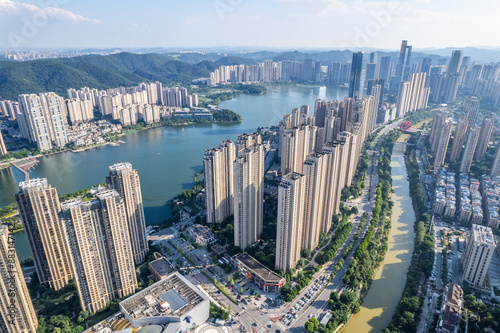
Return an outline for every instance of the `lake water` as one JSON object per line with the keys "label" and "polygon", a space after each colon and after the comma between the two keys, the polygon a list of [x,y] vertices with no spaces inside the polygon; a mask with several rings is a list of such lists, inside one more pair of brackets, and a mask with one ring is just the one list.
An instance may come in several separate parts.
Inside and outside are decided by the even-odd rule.
{"label": "lake water", "polygon": [[390,322],[403,291],[406,280],[406,274],[411,260],[414,241],[414,233],[413,226],[415,219],[414,213],[409,192],[409,184],[404,159],[404,150],[406,146],[400,142],[394,145],[391,161],[394,194],[391,199],[394,203],[391,221],[391,228],[388,238],[388,250],[384,259],[375,276],[372,284],[364,300],[360,311],[352,317],[343,332],[347,333],[370,332],[382,332]]}
{"label": "lake water", "polygon": [[[120,162],[129,162],[138,170],[140,178],[147,224],[156,223],[169,216],[170,212],[166,202],[183,190],[192,187],[194,173],[202,169],[203,154],[205,149],[218,146],[219,142],[226,139],[235,140],[238,134],[254,132],[259,127],[276,126],[285,113],[290,113],[292,108],[309,105],[311,115],[314,110],[314,101],[319,98],[328,100],[343,99],[348,93],[347,89],[342,88],[277,85],[268,87],[268,93],[259,96],[243,95],[221,103],[219,107],[233,110],[242,115],[243,121],[237,124],[201,124],[185,126],[162,127],[130,134],[121,138],[125,143],[117,147],[107,146],[76,153],[68,152],[41,158],[39,164],[30,174],[31,178],[41,177],[47,178],[50,184],[57,189],[59,194],[69,193],[104,182],[110,165]],[[16,170],[7,169],[0,171],[0,207],[14,202],[14,196],[19,182],[24,180],[23,174]],[[28,253],[20,248],[28,246],[19,233],[20,238],[17,242],[20,260],[26,259],[22,255]]]}

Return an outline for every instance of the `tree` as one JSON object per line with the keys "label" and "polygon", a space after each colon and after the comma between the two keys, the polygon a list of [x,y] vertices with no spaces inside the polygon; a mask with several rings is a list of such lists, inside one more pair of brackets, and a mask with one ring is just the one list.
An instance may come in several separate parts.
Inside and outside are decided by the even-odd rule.
{"label": "tree", "polygon": [[311,318],[305,323],[304,328],[305,328],[307,332],[311,333],[317,330],[319,326],[319,321],[314,317],[312,318]]}
{"label": "tree", "polygon": [[344,291],[340,296],[340,302],[348,306],[352,305],[357,299],[358,298],[357,296],[354,292]]}
{"label": "tree", "polygon": [[310,257],[311,256],[311,252],[310,249],[306,248],[302,249],[301,253],[301,257],[303,258],[307,258],[306,259]]}
{"label": "tree", "polygon": [[468,294],[464,296],[464,304],[468,309],[472,309],[475,307],[476,303],[476,299],[474,295],[472,294]]}
{"label": "tree", "polygon": [[78,323],[81,323],[85,321],[90,315],[91,314],[87,311],[82,311],[79,313],[78,320],[77,318]]}
{"label": "tree", "polygon": [[240,294],[243,294],[243,287],[240,287]]}
{"label": "tree", "polygon": [[331,300],[335,302],[338,301],[339,298],[338,293],[339,292],[334,291],[332,293],[331,291],[330,298]]}
{"label": "tree", "polygon": [[357,215],[359,212],[357,206],[353,206],[351,209],[351,214]]}
{"label": "tree", "polygon": [[230,282],[231,280],[231,278],[228,274],[227,278],[227,282]]}
{"label": "tree", "polygon": [[234,279],[231,279],[231,286],[234,287],[234,283],[235,285],[234,280]]}
{"label": "tree", "polygon": [[255,291],[255,297],[258,297],[259,295],[258,291]]}

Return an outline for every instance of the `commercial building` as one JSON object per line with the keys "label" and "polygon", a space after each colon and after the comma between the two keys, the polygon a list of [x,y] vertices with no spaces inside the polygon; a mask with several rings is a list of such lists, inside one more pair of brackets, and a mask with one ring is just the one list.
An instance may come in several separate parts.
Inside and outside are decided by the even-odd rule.
{"label": "commercial building", "polygon": [[119,303],[120,310],[124,317],[132,327],[132,329],[139,328],[138,332],[148,332],[179,333],[193,330],[197,326],[203,324],[209,317],[209,298],[178,272],[174,272],[165,278],[124,300]]}
{"label": "commercial building", "polygon": [[486,276],[491,259],[495,250],[495,246],[494,237],[491,228],[479,225],[473,224],[472,229],[467,244],[466,251],[462,259],[463,263],[463,278],[472,285],[482,287],[485,276]]}
{"label": "commercial building", "polygon": [[352,57],[351,70],[349,84],[349,98],[358,99],[362,98],[364,95],[364,89],[366,77],[366,68],[368,60],[368,55],[363,52],[355,52]]}
{"label": "commercial building", "polygon": [[236,157],[235,147],[233,141],[226,140],[221,142],[218,148],[207,149],[204,154],[203,160],[205,176],[205,192],[207,215],[207,223],[220,223],[233,214],[234,214],[234,174],[233,165]]}
{"label": "commercial building", "polygon": [[238,136],[237,147],[237,155],[234,164],[234,237],[234,245],[244,249],[252,245],[259,239],[263,229],[264,169],[264,148],[262,144],[260,135],[254,134],[243,134]]}
{"label": "commercial building", "polygon": [[69,245],[75,279],[81,306],[84,311],[94,313],[105,307],[109,302],[129,295],[135,292],[138,286],[137,282],[132,248],[124,201],[115,190],[102,190],[96,194],[97,199],[85,202],[80,199],[72,199],[61,204],[61,215]]}
{"label": "commercial building", "polygon": [[300,258],[300,253],[302,249],[302,234],[304,231],[304,206],[308,206],[309,201],[305,200],[306,176],[296,173],[292,173],[282,177],[282,180],[278,187],[278,206],[277,229],[275,268],[284,271],[288,271],[296,266]]}
{"label": "commercial building", "polygon": [[32,94],[19,95],[19,99],[20,113],[17,118],[22,136],[31,142],[36,143],[39,149],[43,150],[49,150],[53,148],[53,142],[58,147],[63,147],[67,144],[66,123],[66,108],[62,98],[54,93],[51,92],[38,95]]}
{"label": "commercial building", "polygon": [[15,240],[8,230],[7,226],[0,226],[0,265],[2,268],[2,279],[0,279],[0,332],[11,333],[37,333],[38,321],[23,274],[14,245],[15,245]]}
{"label": "commercial building", "polygon": [[59,218],[60,206],[57,190],[49,185],[47,179],[42,177],[19,183],[19,192],[15,194],[16,201],[20,217],[29,242],[36,270],[40,283],[47,283],[53,290],[59,290],[69,283],[73,277],[73,273],[67,239],[62,222]]}
{"label": "commercial building", "polygon": [[143,262],[146,258],[148,246],[146,231],[146,227],[141,189],[139,177],[137,170],[132,168],[131,163],[118,163],[109,167],[109,174],[106,178],[106,182],[109,189],[113,189],[117,191],[119,195],[123,198],[130,236],[130,240],[132,244],[132,249],[136,264]]}
{"label": "commercial building", "polygon": [[255,283],[265,292],[278,293],[286,281],[285,279],[266,267],[248,254],[244,253],[232,257],[231,260],[232,265],[239,269],[240,272],[247,278]]}

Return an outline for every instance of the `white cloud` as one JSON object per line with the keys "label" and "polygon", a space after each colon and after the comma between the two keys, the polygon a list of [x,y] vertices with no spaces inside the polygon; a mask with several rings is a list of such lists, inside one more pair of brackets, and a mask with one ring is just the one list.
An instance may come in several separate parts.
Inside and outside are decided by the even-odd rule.
{"label": "white cloud", "polygon": [[61,8],[55,7],[51,7],[41,8],[37,6],[25,3],[15,1],[7,0],[0,0],[0,15],[15,15],[23,17],[31,18],[35,15],[44,15],[51,19],[67,21],[86,22],[96,24],[100,23],[100,21],[96,19],[88,18],[83,16]]}

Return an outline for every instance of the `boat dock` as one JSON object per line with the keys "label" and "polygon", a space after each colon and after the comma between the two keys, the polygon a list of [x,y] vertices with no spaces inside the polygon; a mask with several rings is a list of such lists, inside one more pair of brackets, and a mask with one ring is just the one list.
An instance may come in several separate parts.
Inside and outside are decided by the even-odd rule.
{"label": "boat dock", "polygon": [[31,169],[32,168],[38,164],[40,162],[35,158],[30,158],[25,160],[14,162],[12,162],[12,166],[16,168],[20,171],[24,173],[25,177],[25,181],[29,181],[29,173]]}

